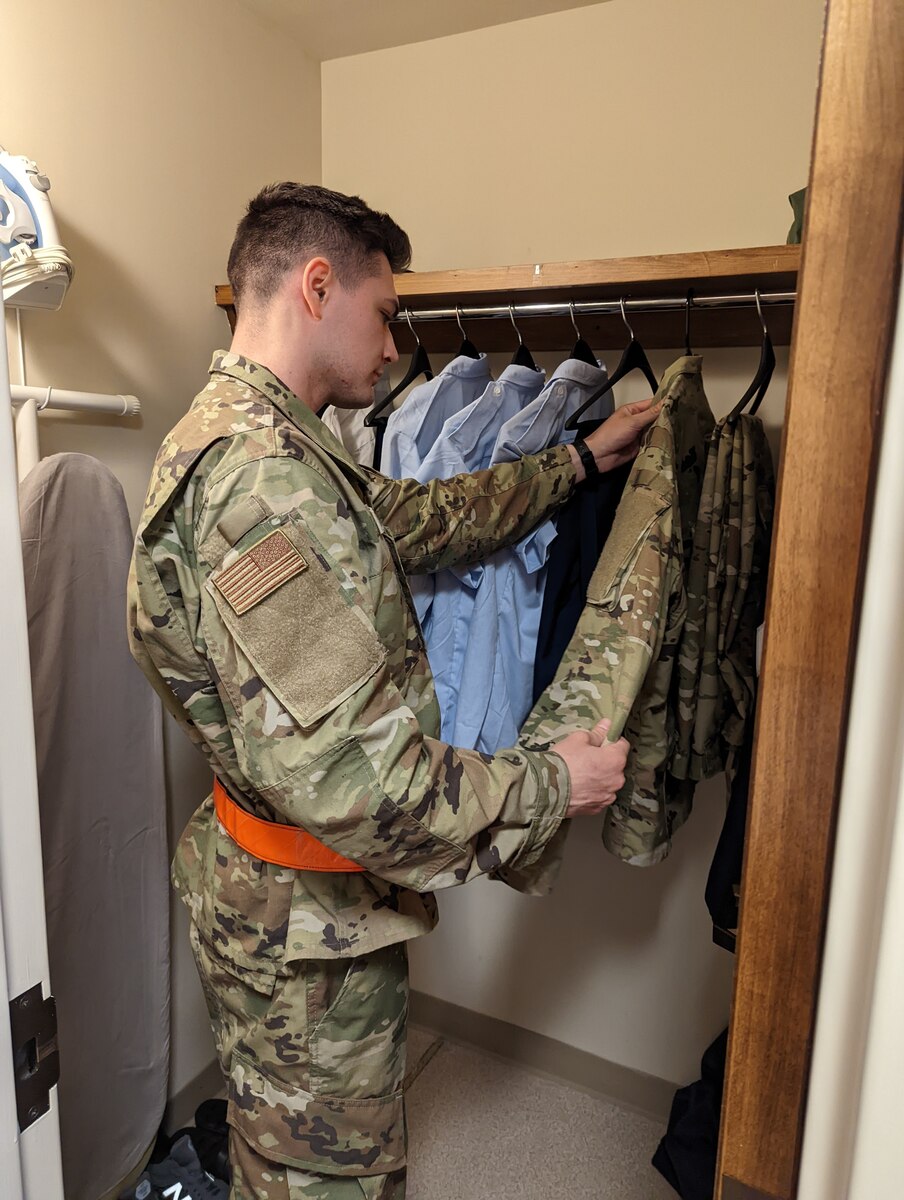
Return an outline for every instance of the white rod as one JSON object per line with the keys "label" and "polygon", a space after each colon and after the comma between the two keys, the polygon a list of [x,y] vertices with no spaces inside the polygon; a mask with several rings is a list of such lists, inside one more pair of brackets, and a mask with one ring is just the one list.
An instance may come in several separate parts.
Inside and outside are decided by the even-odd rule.
{"label": "white rod", "polygon": [[22,322],[21,309],[17,307],[16,310],[17,336],[19,361],[19,384],[24,385],[27,383],[26,376],[25,355]]}
{"label": "white rod", "polygon": [[23,404],[29,401],[35,401],[40,412],[46,408],[73,411],[101,411],[123,416],[134,416],[140,414],[140,401],[133,395],[117,395],[65,390],[51,387],[13,385],[10,390],[13,405]]}
{"label": "white rod", "polygon": [[[10,989],[7,977],[7,950],[3,933],[2,893],[0,893],[0,999],[4,1007],[3,1018],[0,1022],[0,1176],[11,1200],[24,1200],[21,1164],[17,1135],[18,1125],[15,1091],[15,1080],[10,1023],[6,1016],[6,1004],[13,993]],[[0,354],[0,555],[10,552],[14,575],[21,550],[5,516],[17,512],[17,496],[10,485],[15,477],[15,463],[12,448],[12,412],[9,396],[8,363],[5,352]],[[0,292],[0,337],[6,350],[5,315]],[[0,760],[0,806],[3,802],[5,765]],[[11,680],[11,703],[22,702],[16,694],[16,679]],[[12,634],[23,634],[21,629]],[[0,698],[0,706],[6,702]]]}
{"label": "white rod", "polygon": [[40,454],[38,416],[38,407],[36,401],[30,400],[14,409],[17,470],[19,483],[23,481],[27,475],[40,462]]}

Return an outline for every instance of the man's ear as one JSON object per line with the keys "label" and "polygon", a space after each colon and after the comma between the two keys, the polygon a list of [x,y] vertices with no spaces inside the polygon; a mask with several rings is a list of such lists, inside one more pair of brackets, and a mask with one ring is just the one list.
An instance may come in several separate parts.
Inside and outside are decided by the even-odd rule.
{"label": "man's ear", "polygon": [[330,294],[335,282],[335,277],[329,262],[325,258],[315,257],[305,264],[301,277],[301,297],[310,316],[315,320],[322,320],[324,306],[328,303]]}

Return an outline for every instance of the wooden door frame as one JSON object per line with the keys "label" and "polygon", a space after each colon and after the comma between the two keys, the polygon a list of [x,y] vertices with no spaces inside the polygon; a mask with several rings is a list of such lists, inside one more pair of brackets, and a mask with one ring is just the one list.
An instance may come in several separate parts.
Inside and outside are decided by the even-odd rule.
{"label": "wooden door frame", "polygon": [[793,341],[748,821],[739,936],[715,1200],[792,1200],[796,1193],[835,831],[873,482],[900,274],[904,164],[904,43],[900,0],[828,0],[801,272]]}

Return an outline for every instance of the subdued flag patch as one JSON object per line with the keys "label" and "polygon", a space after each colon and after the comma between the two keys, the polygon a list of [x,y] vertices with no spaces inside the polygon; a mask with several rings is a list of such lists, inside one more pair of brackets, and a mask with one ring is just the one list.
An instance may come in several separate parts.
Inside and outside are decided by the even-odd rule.
{"label": "subdued flag patch", "polygon": [[246,551],[221,575],[212,581],[236,613],[241,615],[274,591],[288,580],[306,569],[308,564],[287,536],[281,530],[276,530]]}

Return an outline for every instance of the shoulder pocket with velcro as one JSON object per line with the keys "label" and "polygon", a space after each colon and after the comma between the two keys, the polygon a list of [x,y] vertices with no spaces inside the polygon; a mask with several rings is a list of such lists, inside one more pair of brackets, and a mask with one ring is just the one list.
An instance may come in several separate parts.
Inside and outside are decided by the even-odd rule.
{"label": "shoulder pocket with velcro", "polygon": [[617,608],[625,585],[638,569],[643,553],[659,553],[658,548],[651,545],[655,525],[670,506],[670,500],[657,491],[643,487],[636,487],[625,494],[619,506],[614,522],[588,586],[587,602],[600,607]]}
{"label": "shoulder pocket with velcro", "polygon": [[303,524],[292,516],[272,516],[245,530],[208,579],[207,588],[226,627],[266,685],[302,727],[311,726],[353,694],[382,664],[386,655],[372,621],[360,604],[360,594],[353,585],[343,586],[342,573]]}

